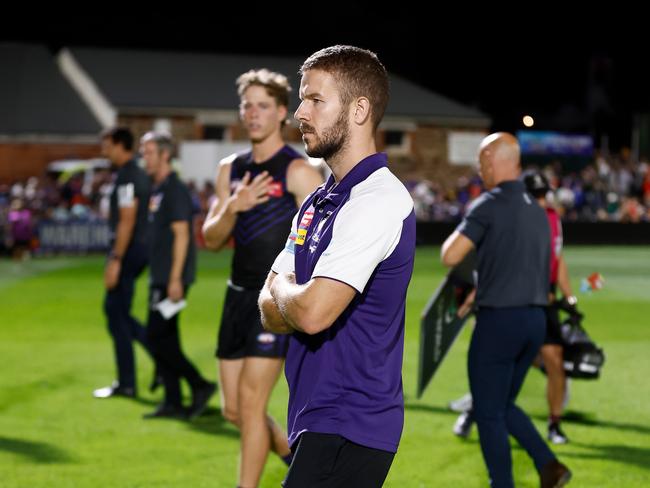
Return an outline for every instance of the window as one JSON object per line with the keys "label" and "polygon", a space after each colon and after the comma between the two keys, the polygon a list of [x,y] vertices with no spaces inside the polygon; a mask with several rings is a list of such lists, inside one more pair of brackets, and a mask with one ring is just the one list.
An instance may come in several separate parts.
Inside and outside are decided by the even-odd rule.
{"label": "window", "polygon": [[385,133],[385,140],[386,146],[402,146],[404,141],[405,135],[403,131],[395,130],[387,130]]}
{"label": "window", "polygon": [[223,140],[225,133],[225,127],[218,125],[203,125],[203,140]]}

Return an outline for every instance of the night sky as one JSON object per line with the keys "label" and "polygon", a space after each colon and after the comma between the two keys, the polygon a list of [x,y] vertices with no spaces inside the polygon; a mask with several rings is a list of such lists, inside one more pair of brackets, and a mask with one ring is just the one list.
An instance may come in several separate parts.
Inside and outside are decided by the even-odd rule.
{"label": "night sky", "polygon": [[[0,32],[0,39],[46,43],[54,53],[60,46],[73,45],[281,55],[304,57],[321,48],[337,43],[358,45],[375,51],[389,70],[423,86],[481,110],[493,118],[492,130],[522,130],[521,116],[531,113],[536,121],[535,129],[593,134],[598,142],[602,134],[608,134],[612,150],[629,143],[634,114],[650,111],[646,63],[650,38],[644,34],[647,28],[634,26],[644,17],[628,12],[570,12],[565,6],[548,4],[526,7],[536,9],[526,13],[480,11],[466,3],[453,12],[432,4],[433,15],[425,14],[413,2],[401,1],[398,8],[366,7],[366,3],[350,1],[288,5],[264,3],[264,9],[251,7],[216,15],[169,12],[130,16],[128,21],[120,20],[115,13],[58,18],[33,28],[16,28]],[[522,22],[503,19],[513,15],[522,15]]]}

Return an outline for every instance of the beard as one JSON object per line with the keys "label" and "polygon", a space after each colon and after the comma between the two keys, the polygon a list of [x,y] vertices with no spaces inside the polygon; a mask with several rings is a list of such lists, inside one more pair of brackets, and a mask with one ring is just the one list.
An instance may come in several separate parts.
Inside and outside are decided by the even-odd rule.
{"label": "beard", "polygon": [[330,127],[324,130],[321,137],[317,135],[313,127],[303,123],[301,128],[308,129],[303,133],[311,133],[316,139],[314,146],[310,148],[305,142],[305,151],[309,157],[317,158],[321,158],[325,160],[330,160],[339,153],[347,146],[349,137],[349,124],[347,118],[347,110],[342,110],[334,124]]}

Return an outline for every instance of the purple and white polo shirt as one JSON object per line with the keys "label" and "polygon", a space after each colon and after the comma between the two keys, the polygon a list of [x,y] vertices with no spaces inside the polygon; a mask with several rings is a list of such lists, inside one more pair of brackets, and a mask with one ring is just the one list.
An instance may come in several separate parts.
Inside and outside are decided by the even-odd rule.
{"label": "purple and white polo shirt", "polygon": [[285,247],[271,267],[275,273],[295,271],[298,285],[317,277],[333,279],[347,284],[357,291],[355,298],[330,328],[311,336],[297,331],[291,335],[285,370],[289,387],[288,424],[290,446],[306,431],[337,434],[363,446],[396,452],[403,427],[404,412],[401,374],[403,354],[406,293],[413,269],[415,248],[415,218],[412,199],[403,184],[388,170],[386,154],[378,153],[361,160],[337,185],[332,177],[305,200],[292,225],[292,231]]}

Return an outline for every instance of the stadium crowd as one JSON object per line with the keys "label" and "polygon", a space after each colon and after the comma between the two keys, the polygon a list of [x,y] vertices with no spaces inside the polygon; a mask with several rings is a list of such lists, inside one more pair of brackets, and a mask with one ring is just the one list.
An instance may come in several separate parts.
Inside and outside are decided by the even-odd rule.
{"label": "stadium crowd", "polygon": [[[602,221],[617,222],[650,222],[650,176],[648,161],[633,162],[630,158],[628,149],[624,149],[621,154],[614,157],[597,156],[592,163],[575,172],[563,172],[559,160],[540,169],[551,183],[557,208],[565,222],[570,221],[598,222]],[[426,180],[406,182],[415,202],[418,221],[431,221],[456,222],[462,218],[470,202],[482,193],[483,188],[478,174],[470,177],[460,177],[452,187],[443,187],[439,183]]]}
{"label": "stadium crowd", "polygon": [[[89,173],[79,172],[57,174],[49,172],[42,176],[0,185],[0,255],[11,254],[18,258],[28,256],[28,251],[38,248],[38,224],[44,220],[62,222],[74,220],[89,221],[105,221],[108,215],[108,201],[112,186],[112,172],[101,168]],[[574,172],[563,171],[561,162],[557,161],[540,168],[551,183],[556,206],[564,222],[650,222],[650,165],[646,160],[634,161],[625,147],[619,154],[608,157],[596,155],[593,162]],[[460,222],[470,202],[481,194],[483,187],[478,174],[458,178],[453,185],[445,186],[429,180],[407,181],[406,185],[415,203],[416,214],[418,221],[439,222]],[[203,246],[200,228],[214,196],[214,185],[208,181],[201,187],[190,180],[189,185],[196,214],[195,234],[199,246]]]}

